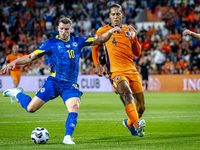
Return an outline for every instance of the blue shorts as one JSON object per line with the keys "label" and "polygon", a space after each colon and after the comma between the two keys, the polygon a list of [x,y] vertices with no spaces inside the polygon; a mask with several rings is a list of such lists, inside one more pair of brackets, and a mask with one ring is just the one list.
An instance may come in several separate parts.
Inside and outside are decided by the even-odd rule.
{"label": "blue shorts", "polygon": [[59,96],[59,94],[62,98],[64,103],[70,98],[77,97],[80,99],[81,95],[82,97],[82,92],[79,91],[79,85],[77,83],[62,81],[58,81],[54,78],[49,76],[43,85],[36,94],[36,96],[43,100],[44,102],[48,102],[48,101],[53,99]]}

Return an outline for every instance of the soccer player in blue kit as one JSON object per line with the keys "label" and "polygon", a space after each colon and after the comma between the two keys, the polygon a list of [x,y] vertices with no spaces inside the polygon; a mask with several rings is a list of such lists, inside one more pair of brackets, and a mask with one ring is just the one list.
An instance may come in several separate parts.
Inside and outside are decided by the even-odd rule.
{"label": "soccer player in blue kit", "polygon": [[77,120],[80,103],[80,98],[82,94],[79,90],[79,85],[77,84],[79,61],[81,50],[84,46],[101,45],[109,40],[113,32],[121,32],[121,29],[119,27],[115,27],[105,33],[101,36],[97,38],[73,37],[70,33],[72,29],[72,22],[68,17],[64,17],[59,19],[58,26],[59,35],[55,36],[48,40],[44,42],[41,47],[30,54],[22,57],[22,58],[14,60],[3,69],[4,72],[7,72],[15,67],[15,65],[21,65],[29,63],[38,58],[46,54],[49,58],[50,68],[50,75],[47,80],[37,93],[32,100],[30,96],[23,93],[23,89],[20,87],[12,89],[8,89],[3,92],[3,96],[12,96],[16,97],[23,108],[28,112],[35,112],[46,103],[50,100],[55,98],[61,96],[62,99],[68,110],[68,117],[65,124],[66,131],[65,133],[64,140],[61,142],[64,144],[76,144],[72,141],[71,137],[77,124]]}

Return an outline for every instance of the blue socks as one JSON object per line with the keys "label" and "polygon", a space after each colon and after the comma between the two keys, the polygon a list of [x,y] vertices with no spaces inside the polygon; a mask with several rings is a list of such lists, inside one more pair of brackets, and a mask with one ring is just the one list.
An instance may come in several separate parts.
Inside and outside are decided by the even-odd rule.
{"label": "blue socks", "polygon": [[16,96],[16,97],[23,108],[27,111],[27,107],[30,102],[32,99],[30,96],[23,93],[18,93]]}
{"label": "blue socks", "polygon": [[[66,132],[65,131],[65,136],[68,135],[72,136],[73,133],[75,129],[77,123],[78,113],[74,112],[70,112],[68,115],[68,117],[65,124]],[[16,96],[16,97],[23,108],[27,111],[27,107],[32,99],[30,96],[23,93],[18,93]]]}
{"label": "blue socks", "polygon": [[70,112],[68,115],[68,117],[66,121],[65,127],[66,129],[65,136],[68,135],[72,136],[73,133],[76,126],[77,122],[78,113],[74,112]]}

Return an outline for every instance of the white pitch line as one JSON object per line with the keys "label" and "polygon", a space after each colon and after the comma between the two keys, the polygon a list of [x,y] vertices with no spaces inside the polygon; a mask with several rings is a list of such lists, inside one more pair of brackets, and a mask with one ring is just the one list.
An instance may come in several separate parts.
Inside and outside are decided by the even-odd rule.
{"label": "white pitch line", "polygon": [[[0,122],[0,124],[4,124],[15,123],[29,123],[44,122],[56,122],[67,121],[65,120],[49,120],[45,121],[23,121],[9,122]],[[200,115],[192,115],[190,116],[168,116],[154,117],[144,117],[144,119],[153,119],[151,118],[155,119],[159,118],[163,119],[168,118],[180,118],[195,117],[199,117]],[[114,118],[115,119],[111,118],[102,118],[98,119],[94,118],[96,119],[78,119],[78,121],[87,121],[102,120],[110,120],[117,121],[125,119],[123,118],[116,118],[118,119]]]}
{"label": "white pitch line", "polygon": [[[83,112],[79,112],[79,116],[92,115],[98,115],[96,114],[100,115],[99,114],[103,115],[106,114],[106,116],[110,114],[112,115],[113,114],[122,114],[122,115],[126,113],[124,111],[120,113],[119,112],[115,113],[116,112],[110,113],[112,112],[102,112],[98,113],[100,112],[95,113],[91,113],[87,112],[89,113]],[[149,116],[151,114],[171,114],[171,113],[175,114],[179,114],[181,113],[181,114],[185,113],[190,114],[188,113],[195,114],[193,113],[198,114],[200,114],[200,111],[188,112],[187,111],[181,112],[177,112],[177,111],[175,112],[169,112],[165,113],[157,112],[148,112]],[[1,115],[0,118],[7,117],[11,117],[24,116],[28,116],[24,114],[12,114],[10,115]],[[64,113],[62,114],[42,114],[42,116],[64,116],[62,115],[67,116],[68,114],[67,112],[66,114]],[[41,114],[33,114],[35,115],[29,114],[32,116],[30,117],[41,116]]]}

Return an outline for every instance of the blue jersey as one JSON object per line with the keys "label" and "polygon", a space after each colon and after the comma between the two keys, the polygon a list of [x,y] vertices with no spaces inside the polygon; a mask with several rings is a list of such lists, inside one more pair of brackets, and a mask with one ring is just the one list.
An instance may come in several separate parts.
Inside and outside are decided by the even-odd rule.
{"label": "blue jersey", "polygon": [[70,39],[67,41],[63,40],[57,35],[46,41],[43,44],[39,49],[34,51],[35,54],[39,57],[43,56],[43,55],[47,54],[49,58],[50,67],[50,76],[54,77],[58,80],[72,82],[77,82],[78,75],[79,71],[79,60],[81,53],[81,49],[85,46],[91,45],[92,44],[94,39],[93,38],[75,37],[70,35]]}

